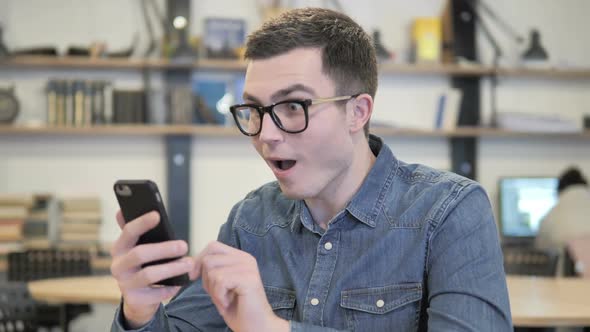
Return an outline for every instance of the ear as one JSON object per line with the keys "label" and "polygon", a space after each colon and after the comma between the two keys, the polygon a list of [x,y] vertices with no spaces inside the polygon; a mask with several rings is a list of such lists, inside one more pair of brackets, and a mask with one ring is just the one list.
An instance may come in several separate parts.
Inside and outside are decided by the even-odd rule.
{"label": "ear", "polygon": [[349,116],[348,123],[349,127],[349,131],[352,133],[362,132],[365,125],[370,119],[372,114],[373,104],[373,100],[370,95],[365,93],[358,96],[350,101],[349,104],[351,108],[351,112],[348,112]]}

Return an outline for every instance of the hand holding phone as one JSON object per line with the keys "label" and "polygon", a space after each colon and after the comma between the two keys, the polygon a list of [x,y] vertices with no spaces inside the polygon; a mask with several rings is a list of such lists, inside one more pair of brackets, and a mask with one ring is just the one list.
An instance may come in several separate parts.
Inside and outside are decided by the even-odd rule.
{"label": "hand holding phone", "polygon": [[[136,219],[152,211],[158,212],[160,216],[160,223],[140,236],[136,245],[169,241],[175,239],[174,232],[169,220],[160,194],[157,185],[153,182],[149,180],[118,180],[113,187],[124,219],[126,223]],[[185,273],[180,275],[162,280],[155,283],[157,285],[178,286],[186,285],[189,281],[189,275]],[[143,264],[142,268],[147,266],[167,263],[179,259],[180,257],[157,260]]]}

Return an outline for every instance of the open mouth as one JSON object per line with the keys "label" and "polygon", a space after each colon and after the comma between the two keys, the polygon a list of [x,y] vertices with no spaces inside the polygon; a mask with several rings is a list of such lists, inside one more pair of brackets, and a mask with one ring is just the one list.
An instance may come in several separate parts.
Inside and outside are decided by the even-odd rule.
{"label": "open mouth", "polygon": [[278,169],[285,171],[293,167],[296,163],[296,161],[294,160],[272,160],[273,165]]}

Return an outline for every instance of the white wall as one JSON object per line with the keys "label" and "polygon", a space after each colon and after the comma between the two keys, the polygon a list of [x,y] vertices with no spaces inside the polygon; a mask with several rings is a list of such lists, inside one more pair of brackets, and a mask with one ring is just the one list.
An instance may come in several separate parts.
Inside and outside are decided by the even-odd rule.
{"label": "white wall", "polygon": [[[56,137],[50,136],[20,137],[0,136],[0,191],[31,190],[53,191],[58,194],[79,191],[95,191],[103,198],[105,221],[102,234],[103,241],[112,241],[119,233],[112,217],[117,208],[111,192],[112,181],[127,176],[153,178],[166,191],[165,166],[162,138],[156,137]],[[69,45],[87,45],[90,40],[106,41],[113,50],[126,47],[135,33],[140,35],[140,51],[145,47],[146,34],[138,2],[110,0],[94,1],[54,0],[49,2],[40,0],[0,0],[0,22],[5,26],[5,40],[9,47],[18,48],[39,45],[56,45],[62,52]],[[197,250],[213,239],[232,205],[254,187],[273,178],[244,138],[195,138],[193,150],[191,187],[193,200],[191,208],[193,250]],[[582,39],[590,24],[582,17],[590,8],[590,2],[583,0],[517,0],[486,1],[498,14],[508,20],[521,34],[534,25],[540,28],[544,43],[556,64],[590,65],[590,44]],[[481,142],[478,160],[480,179],[494,200],[497,177],[503,175],[532,174],[556,174],[569,164],[578,164],[590,175],[587,141],[545,139],[535,140],[483,138]],[[498,92],[499,109],[546,113],[558,113],[579,119],[583,113],[590,113],[590,79],[576,81],[502,78]],[[375,118],[393,121],[403,126],[431,127],[437,94],[450,85],[446,76],[402,76],[381,76],[375,107]],[[379,27],[385,45],[396,52],[400,60],[404,60],[409,44],[409,29],[412,17],[439,15],[444,0],[404,1],[363,1],[343,0],[344,11],[360,22],[369,31]],[[97,70],[93,71],[59,70],[0,69],[0,85],[16,84],[23,111],[18,123],[43,121],[45,109],[43,94],[44,84],[49,77],[84,77],[114,80],[116,87],[140,86],[141,74],[135,71]],[[256,0],[201,0],[192,2],[192,33],[201,33],[203,17],[245,17],[250,31],[261,23]],[[428,164],[438,168],[450,169],[448,144],[445,140],[434,138],[387,138],[388,142],[401,159]],[[525,46],[512,43],[497,27],[493,29],[507,55],[504,62],[510,64]],[[489,95],[484,83],[482,93],[482,106],[485,122],[489,117]],[[296,6],[312,5],[330,5],[331,1],[298,0],[290,2]],[[484,62],[490,62],[490,49],[485,39],[479,38]],[[154,76],[155,89],[162,84],[160,74]]]}

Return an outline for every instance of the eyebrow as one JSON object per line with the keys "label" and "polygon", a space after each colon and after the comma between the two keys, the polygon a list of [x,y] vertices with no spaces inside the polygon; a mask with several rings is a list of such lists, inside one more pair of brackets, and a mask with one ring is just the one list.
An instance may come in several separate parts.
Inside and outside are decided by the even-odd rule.
{"label": "eyebrow", "polygon": [[[276,100],[289,95],[294,92],[299,91],[305,92],[315,96],[316,94],[314,89],[308,86],[298,83],[297,83],[277,91],[271,95],[271,100]],[[262,105],[259,99],[251,95],[244,91],[243,96],[243,100],[251,100],[257,103]]]}

